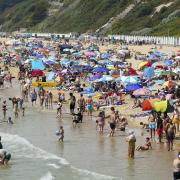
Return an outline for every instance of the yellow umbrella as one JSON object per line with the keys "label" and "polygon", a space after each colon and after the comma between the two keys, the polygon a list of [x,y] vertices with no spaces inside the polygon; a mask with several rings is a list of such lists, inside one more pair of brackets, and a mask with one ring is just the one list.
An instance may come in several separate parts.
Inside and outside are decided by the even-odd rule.
{"label": "yellow umbrella", "polygon": [[173,81],[169,80],[170,81],[167,81],[162,85],[167,87],[171,87],[175,86],[175,83]]}
{"label": "yellow umbrella", "polygon": [[145,62],[141,62],[138,66],[138,70],[139,69],[145,68],[143,67],[145,66],[149,63],[147,61],[143,61]]}
{"label": "yellow umbrella", "polygon": [[168,102],[166,101],[157,101],[155,102],[154,103],[154,110],[157,112],[165,112],[166,111],[168,106]]}

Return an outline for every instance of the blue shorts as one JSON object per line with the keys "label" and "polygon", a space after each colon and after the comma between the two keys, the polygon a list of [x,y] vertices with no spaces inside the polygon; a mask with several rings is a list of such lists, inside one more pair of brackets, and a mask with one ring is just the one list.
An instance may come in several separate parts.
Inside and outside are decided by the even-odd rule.
{"label": "blue shorts", "polygon": [[92,104],[88,104],[87,106],[87,110],[92,111],[93,109],[93,108]]}
{"label": "blue shorts", "polygon": [[149,124],[149,128],[152,129],[156,129],[156,123],[154,122],[150,122]]}

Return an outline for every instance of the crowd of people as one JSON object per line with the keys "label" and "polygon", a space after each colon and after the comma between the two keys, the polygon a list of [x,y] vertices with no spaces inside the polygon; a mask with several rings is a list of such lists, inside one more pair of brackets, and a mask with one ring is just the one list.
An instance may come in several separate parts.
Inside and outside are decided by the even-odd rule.
{"label": "crowd of people", "polygon": [[[136,137],[135,132],[130,130],[127,137],[128,147],[128,157],[133,159],[135,151],[143,151],[153,149],[153,143],[157,134],[158,139],[158,143],[161,143],[163,138],[166,138],[168,151],[174,150],[174,138],[179,135],[180,111],[179,112],[180,103],[179,69],[180,63],[178,58],[180,53],[179,51],[175,54],[171,55],[171,57],[163,55],[155,49],[147,57],[147,61],[142,63],[139,69],[135,69],[134,65],[128,61],[130,51],[127,47],[120,50],[124,55],[123,59],[117,59],[122,56],[116,50],[108,50],[102,53],[96,45],[92,44],[88,47],[84,47],[82,42],[78,41],[74,44],[68,44],[63,45],[56,42],[50,42],[44,43],[35,39],[36,40],[24,42],[19,46],[17,44],[9,45],[2,44],[1,59],[3,65],[0,69],[0,87],[4,88],[4,81],[9,82],[9,87],[13,88],[11,69],[12,63],[15,62],[15,68],[18,69],[17,79],[19,83],[21,97],[12,96],[8,100],[12,102],[12,107],[14,114],[14,118],[18,118],[20,114],[25,115],[25,106],[29,101],[32,107],[37,106],[47,109],[56,110],[56,115],[57,119],[64,120],[64,110],[68,108],[67,103],[69,103],[69,110],[68,114],[72,119],[72,123],[74,127],[82,123],[86,123],[85,116],[91,120],[95,120],[97,132],[102,136],[105,134],[104,129],[108,126],[109,131],[108,136],[113,137],[118,130],[127,133],[129,116],[120,111],[120,107],[125,105],[127,97],[130,98],[130,102],[134,101],[134,105],[130,104],[128,108],[133,110],[137,109],[141,112],[148,111],[147,121],[139,123],[144,133],[146,131],[150,132],[145,139],[144,145],[136,146]],[[9,110],[7,106],[7,100],[3,100],[2,105],[2,112],[4,121],[13,124],[12,117],[6,117]],[[56,133],[59,141],[64,142],[65,131],[63,125],[59,129]],[[56,91],[50,88],[46,88],[44,84],[48,83],[47,78],[56,83]],[[3,150],[0,154],[3,163],[12,157]],[[156,93],[151,89],[156,85],[162,81],[161,86],[155,87]],[[40,63],[42,66],[35,67],[34,63]],[[175,176],[179,172],[176,167]],[[18,49],[14,54],[14,48]]]}

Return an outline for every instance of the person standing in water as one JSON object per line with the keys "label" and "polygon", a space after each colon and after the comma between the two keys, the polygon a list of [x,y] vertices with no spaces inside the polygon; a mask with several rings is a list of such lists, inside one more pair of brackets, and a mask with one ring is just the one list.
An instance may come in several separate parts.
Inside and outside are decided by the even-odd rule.
{"label": "person standing in water", "polygon": [[85,110],[85,100],[83,96],[83,94],[81,94],[80,97],[77,102],[81,112],[83,113]]}
{"label": "person standing in water", "polygon": [[114,107],[111,107],[111,114],[108,116],[110,119],[109,123],[111,131],[110,132],[110,136],[113,137],[115,132],[116,124],[116,116]]}
{"label": "person standing in water", "polygon": [[173,171],[173,176],[174,180],[176,180],[180,179],[180,151],[178,152],[178,156],[175,160],[174,158],[173,166],[174,170]]}
{"label": "person standing in water", "polygon": [[155,139],[156,122],[155,121],[155,114],[152,112],[149,117],[148,120],[149,124],[150,134],[151,140],[154,136]]}
{"label": "person standing in water", "polygon": [[69,98],[70,102],[70,111],[71,115],[74,114],[75,105],[76,103],[76,99],[74,95],[73,94],[73,93],[68,94],[70,95],[70,100]]}
{"label": "person standing in water", "polygon": [[63,126],[60,126],[59,133],[59,141],[63,142],[64,140],[64,131]]}
{"label": "person standing in water", "polygon": [[176,128],[174,124],[173,124],[171,120],[170,119],[170,123],[169,121],[166,125],[166,132],[167,130],[166,137],[168,142],[167,143],[168,147],[168,151],[172,150],[171,151],[174,149],[173,148],[173,143],[175,136],[176,132]]}
{"label": "person standing in water", "polygon": [[3,113],[3,118],[5,119],[6,118],[7,106],[6,101],[3,101],[2,109]]}
{"label": "person standing in water", "polygon": [[136,138],[134,134],[134,131],[130,131],[129,134],[129,135],[126,139],[126,140],[128,143],[128,158],[130,159],[134,159],[135,148]]}
{"label": "person standing in water", "polygon": [[93,100],[91,96],[88,96],[88,98],[86,102],[87,106],[88,117],[89,116],[91,116],[91,120],[92,118],[93,104]]}

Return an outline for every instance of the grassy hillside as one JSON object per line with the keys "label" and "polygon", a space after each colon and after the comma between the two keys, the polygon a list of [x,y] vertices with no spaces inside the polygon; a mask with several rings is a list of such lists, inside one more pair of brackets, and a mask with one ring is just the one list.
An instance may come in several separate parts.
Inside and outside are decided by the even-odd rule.
{"label": "grassy hillside", "polygon": [[[109,21],[113,17],[115,17],[123,11],[129,5],[135,2],[134,0],[59,0],[58,2],[64,5],[56,7],[56,11],[52,11],[55,5],[49,0],[0,0],[0,22],[4,31],[14,31],[20,28],[27,28],[28,31],[49,32],[80,32],[82,33],[90,31],[95,31],[101,27]],[[167,35],[169,32],[169,35],[180,35],[180,0],[142,0],[141,3],[136,4],[134,8],[124,18],[114,22],[111,29],[106,33],[121,34],[150,35]],[[157,7],[160,5],[169,3],[170,2],[174,2],[168,7],[160,8],[160,11],[157,11]],[[49,14],[50,9],[53,13]]]}
{"label": "grassy hillside", "polygon": [[[144,3],[138,5],[134,8],[132,12],[127,15],[125,19],[121,20],[115,24],[114,24],[112,29],[113,33],[118,34],[125,34],[123,33],[130,34],[142,34],[147,35],[145,34],[160,35],[167,35],[168,29],[165,28],[169,28],[169,31],[170,35],[180,35],[180,25],[178,25],[178,23],[180,19],[180,12],[177,12],[175,16],[170,19],[168,16],[172,15],[173,17],[173,13],[178,10],[178,11],[180,11],[180,2],[179,0],[175,1],[174,2],[171,6],[167,7],[163,7],[160,11],[155,13],[156,7],[162,4],[162,1],[164,5],[165,4],[171,1],[167,0],[162,0],[164,1],[158,0],[147,0],[149,1],[144,1]],[[179,6],[179,10],[178,9]]]}

